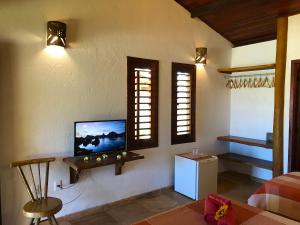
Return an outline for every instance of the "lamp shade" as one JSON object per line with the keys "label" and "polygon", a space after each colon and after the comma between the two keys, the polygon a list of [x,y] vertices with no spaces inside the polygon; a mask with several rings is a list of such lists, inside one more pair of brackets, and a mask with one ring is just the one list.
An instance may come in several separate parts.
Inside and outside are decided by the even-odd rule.
{"label": "lamp shade", "polygon": [[47,26],[47,45],[58,45],[56,46],[66,47],[66,24],[58,21],[48,21]]}
{"label": "lamp shade", "polygon": [[201,48],[196,48],[196,54],[195,63],[198,64],[206,64],[207,52],[207,48],[203,47],[199,47]]}

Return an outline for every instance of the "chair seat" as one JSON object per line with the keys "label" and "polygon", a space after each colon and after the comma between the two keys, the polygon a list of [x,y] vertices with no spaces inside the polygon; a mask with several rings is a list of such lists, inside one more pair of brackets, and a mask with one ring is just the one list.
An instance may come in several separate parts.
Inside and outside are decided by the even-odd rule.
{"label": "chair seat", "polygon": [[60,199],[51,197],[48,197],[48,198],[40,200],[35,201],[31,201],[25,204],[23,208],[23,215],[29,218],[34,218],[51,217],[62,209],[62,202]]}

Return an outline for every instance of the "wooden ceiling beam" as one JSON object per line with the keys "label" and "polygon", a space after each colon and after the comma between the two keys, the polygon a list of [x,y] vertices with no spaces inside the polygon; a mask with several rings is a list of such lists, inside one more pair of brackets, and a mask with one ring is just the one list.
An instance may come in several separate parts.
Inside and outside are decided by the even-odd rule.
{"label": "wooden ceiling beam", "polygon": [[217,0],[208,4],[202,5],[204,6],[199,6],[199,7],[192,10],[191,11],[191,16],[192,18],[199,17],[212,13],[225,7],[228,7],[229,5],[233,5],[242,0]]}
{"label": "wooden ceiling beam", "polygon": [[[247,26],[236,29],[226,31],[224,34],[231,37],[233,39],[235,39],[235,37],[239,37],[242,36],[246,38],[248,37],[259,36],[272,33],[276,33],[276,23],[275,23],[272,21],[268,21],[264,23],[263,23],[260,25]],[[257,31],[254,34],[253,30]],[[265,29],[260,29],[263,28]]]}
{"label": "wooden ceiling beam", "polygon": [[300,0],[252,0],[248,1],[244,0],[174,0],[177,2],[190,12],[192,18],[197,17],[229,41],[235,46],[241,46],[276,39],[276,22],[278,17],[289,16],[300,13]]}
{"label": "wooden ceiling beam", "polygon": [[240,40],[233,40],[232,43],[234,46],[234,47],[238,47],[246,45],[258,43],[274,40],[276,40],[276,33],[272,33],[274,34],[270,34],[262,36],[256,37],[245,39],[244,38]]}

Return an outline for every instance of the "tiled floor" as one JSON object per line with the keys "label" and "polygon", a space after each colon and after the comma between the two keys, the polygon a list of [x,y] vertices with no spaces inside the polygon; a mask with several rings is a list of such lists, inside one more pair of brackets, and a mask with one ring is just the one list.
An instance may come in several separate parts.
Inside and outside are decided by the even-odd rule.
{"label": "tiled floor", "polygon": [[[150,216],[191,202],[192,200],[181,195],[175,192],[171,190],[165,190],[147,195],[143,197],[128,201],[125,203],[110,207],[104,210],[91,212],[90,214],[86,215],[68,217],[63,220],[60,220],[60,225],[126,225]],[[250,195],[261,185],[248,177],[231,172],[225,172],[219,178],[218,189],[218,193],[237,200],[245,202]]]}
{"label": "tiled floor", "polygon": [[246,202],[250,195],[254,193],[261,185],[262,184],[256,181],[255,181],[248,176],[233,172],[225,172],[219,176],[218,183],[218,193],[223,195],[229,198],[237,200],[242,202]]}

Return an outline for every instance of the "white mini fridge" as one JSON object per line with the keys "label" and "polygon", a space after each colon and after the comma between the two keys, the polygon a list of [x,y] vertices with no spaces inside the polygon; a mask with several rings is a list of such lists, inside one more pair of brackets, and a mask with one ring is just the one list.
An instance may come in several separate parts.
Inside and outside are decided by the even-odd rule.
{"label": "white mini fridge", "polygon": [[217,193],[217,187],[218,165],[218,158],[215,156],[211,156],[197,155],[190,153],[183,153],[185,154],[175,155],[175,183],[174,187],[175,191],[196,200],[204,198],[211,193]]}

